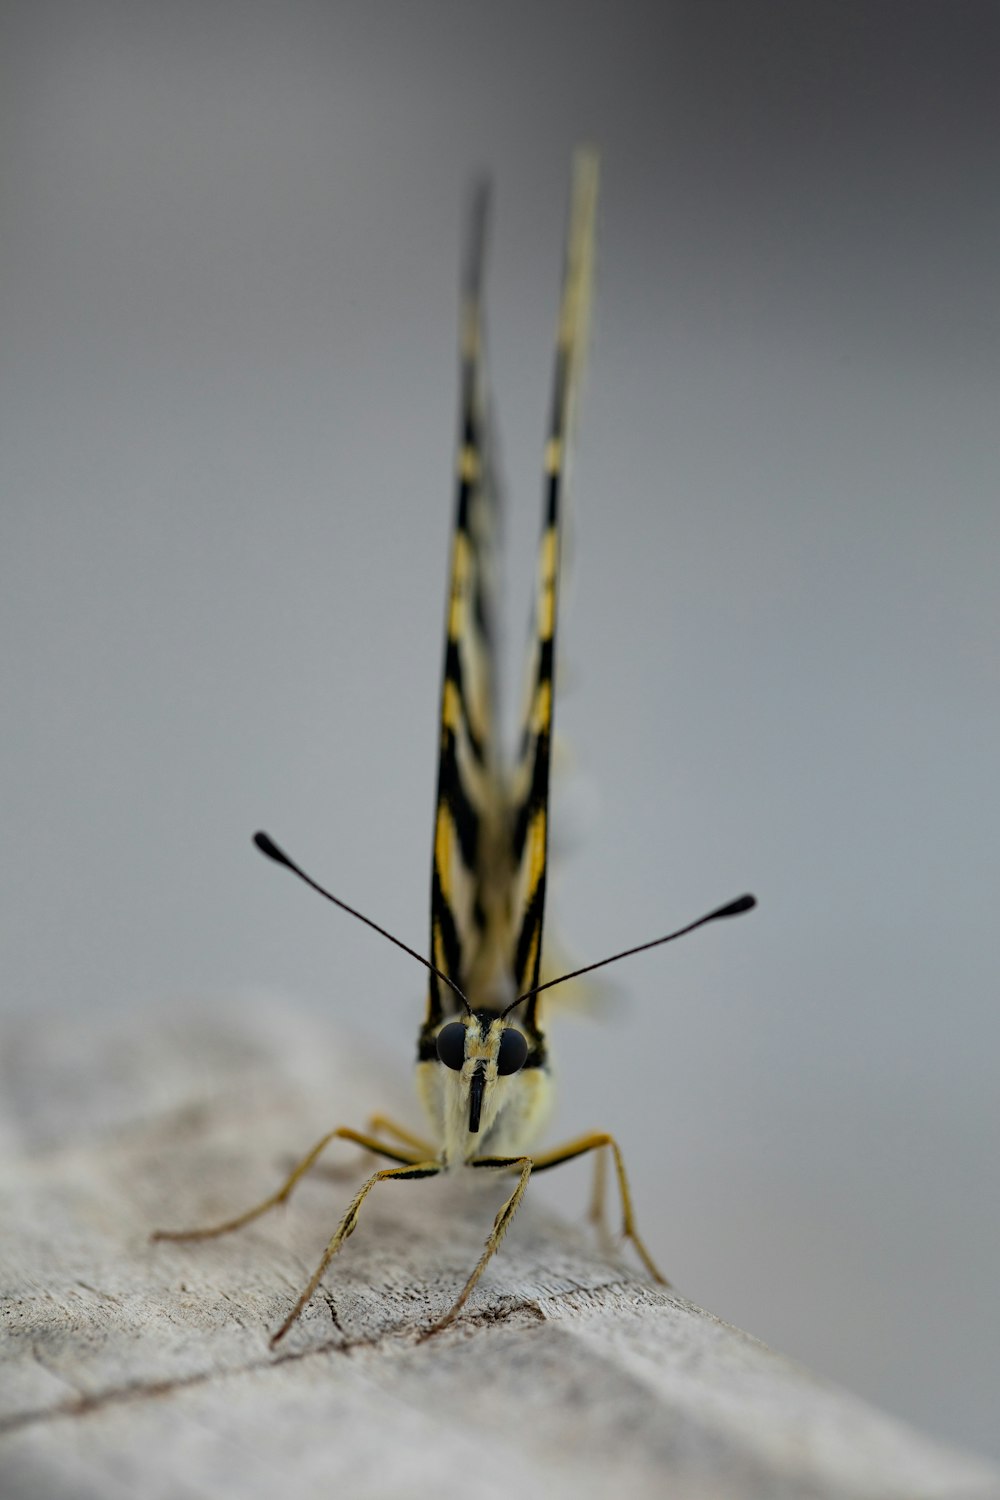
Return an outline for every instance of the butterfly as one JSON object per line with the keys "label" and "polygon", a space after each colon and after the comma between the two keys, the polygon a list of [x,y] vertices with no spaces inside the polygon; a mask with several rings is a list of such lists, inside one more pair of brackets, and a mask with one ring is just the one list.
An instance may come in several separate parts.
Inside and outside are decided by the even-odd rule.
{"label": "butterfly", "polygon": [[574,161],[551,407],[544,449],[543,508],[521,729],[512,766],[504,764],[499,745],[496,656],[495,556],[499,495],[485,360],[483,285],[488,195],[480,190],[471,217],[461,305],[459,434],[440,714],[438,775],[432,851],[430,958],[426,958],[314,881],[264,833],[254,835],[260,851],[414,957],[430,972],[427,999],[417,1042],[416,1082],[429,1128],[427,1140],[380,1115],[363,1132],[343,1125],[322,1136],[271,1197],[222,1224],[189,1231],[157,1231],[154,1239],[204,1239],[236,1230],[287,1199],[332,1140],[349,1140],[395,1164],[372,1173],[354,1195],[310,1279],[270,1343],[280,1342],[310,1301],[333,1258],[356,1227],[365,1199],[383,1181],[425,1178],[464,1167],[514,1180],[477,1263],[449,1309],[426,1333],[438,1332],[458,1316],[511,1223],[532,1176],[591,1152],[611,1153],[620,1193],[623,1233],[654,1280],[667,1284],[638,1234],[622,1153],[613,1135],[594,1131],[541,1154],[533,1150],[552,1109],[552,1085],[542,997],[551,987],[716,920],[750,910],[755,898],[746,895],[673,932],[566,974],[546,977],[542,965],[548,854],[558,594],[569,454],[587,342],[592,285],[599,168],[595,152],[581,149]]}

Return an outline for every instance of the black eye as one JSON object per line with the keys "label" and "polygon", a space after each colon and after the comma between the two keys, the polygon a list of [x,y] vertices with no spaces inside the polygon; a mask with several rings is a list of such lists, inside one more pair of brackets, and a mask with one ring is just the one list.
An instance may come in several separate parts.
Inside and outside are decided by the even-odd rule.
{"label": "black eye", "polygon": [[436,1041],[437,1053],[440,1061],[453,1070],[460,1070],[464,1062],[466,1031],[464,1024],[456,1021],[446,1024],[438,1034]]}
{"label": "black eye", "polygon": [[527,1041],[521,1032],[513,1028],[504,1029],[501,1039],[497,1062],[498,1074],[503,1075],[513,1074],[522,1068],[526,1060],[528,1052]]}

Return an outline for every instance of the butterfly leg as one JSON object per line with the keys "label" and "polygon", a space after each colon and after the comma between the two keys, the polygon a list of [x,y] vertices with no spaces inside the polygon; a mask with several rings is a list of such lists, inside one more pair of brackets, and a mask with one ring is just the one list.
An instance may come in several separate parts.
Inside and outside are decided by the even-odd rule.
{"label": "butterfly leg", "polygon": [[595,1132],[568,1143],[564,1146],[538,1156],[534,1160],[534,1171],[541,1171],[561,1164],[593,1150],[608,1147],[613,1155],[616,1169],[623,1214],[623,1236],[631,1240],[642,1262],[653,1279],[667,1286],[671,1285],[656,1266],[637,1231],[628,1181],[620,1148],[612,1135],[602,1132]]}
{"label": "butterfly leg", "polygon": [[325,1148],[335,1139],[350,1140],[371,1151],[398,1162],[411,1165],[415,1159],[411,1153],[404,1154],[348,1127],[339,1127],[325,1134],[296,1165],[278,1190],[244,1213],[212,1226],[187,1230],[156,1230],[151,1235],[152,1241],[182,1241],[212,1238],[237,1230],[274,1208],[286,1202],[297,1184],[315,1163]]}
{"label": "butterfly leg", "polygon": [[435,1148],[428,1142],[422,1139],[405,1127],[399,1125],[385,1115],[377,1114],[370,1117],[366,1127],[368,1134],[374,1136],[385,1135],[410,1148],[422,1159],[433,1157]]}
{"label": "butterfly leg", "polygon": [[[366,1135],[373,1137],[383,1135],[394,1139],[410,1150],[391,1159],[404,1161],[429,1159],[435,1155],[435,1149],[433,1145],[417,1136],[408,1129],[397,1124],[389,1118],[380,1114],[370,1116],[366,1126]],[[356,1179],[360,1161],[355,1160],[326,1165],[318,1169],[324,1180],[338,1183]],[[367,1149],[360,1159],[361,1164],[373,1153]]]}
{"label": "butterfly leg", "polygon": [[[368,1194],[377,1183],[388,1180],[410,1180],[437,1175],[442,1169],[440,1161],[428,1160],[394,1168],[383,1169],[370,1176],[350,1204],[337,1230],[329,1242],[309,1282],[297,1300],[292,1310],[269,1342],[273,1349],[298,1318],[316,1290],[321,1279],[332,1259],[355,1228],[360,1208]],[[357,1133],[352,1132],[350,1137],[364,1144],[369,1144]],[[370,1148],[391,1155],[375,1143],[371,1143]]]}
{"label": "butterfly leg", "polygon": [[606,1213],[606,1151],[602,1149],[595,1152],[592,1188],[587,1217],[595,1227],[600,1238],[606,1238],[608,1233]]}
{"label": "butterfly leg", "polygon": [[514,1191],[496,1215],[493,1228],[488,1238],[481,1257],[460,1294],[448,1312],[427,1330],[425,1337],[437,1332],[451,1323],[464,1305],[486,1266],[498,1247],[523,1197],[534,1164],[529,1156],[509,1158],[481,1158],[470,1163],[472,1167],[519,1172],[519,1179]]}

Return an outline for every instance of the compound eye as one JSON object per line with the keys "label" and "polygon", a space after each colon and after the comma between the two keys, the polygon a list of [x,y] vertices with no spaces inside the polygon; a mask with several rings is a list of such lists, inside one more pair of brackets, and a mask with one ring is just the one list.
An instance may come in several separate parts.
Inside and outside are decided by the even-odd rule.
{"label": "compound eye", "polygon": [[528,1045],[525,1037],[519,1030],[512,1028],[504,1029],[500,1043],[497,1061],[498,1074],[503,1075],[513,1074],[521,1069],[525,1062],[528,1054]]}
{"label": "compound eye", "polygon": [[460,1022],[450,1022],[443,1027],[436,1038],[436,1047],[439,1060],[449,1068],[455,1070],[461,1070],[464,1062],[466,1033],[466,1026]]}

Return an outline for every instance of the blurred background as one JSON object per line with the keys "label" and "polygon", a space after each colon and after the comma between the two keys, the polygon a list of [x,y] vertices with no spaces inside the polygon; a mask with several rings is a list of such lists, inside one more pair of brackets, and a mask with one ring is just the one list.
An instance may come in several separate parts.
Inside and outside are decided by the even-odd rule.
{"label": "blurred background", "polygon": [[[555,891],[560,929],[580,962],[656,935],[749,887],[760,911],[622,966],[610,1030],[567,1020],[553,1035],[563,1085],[553,1137],[600,1125],[623,1142],[644,1235],[683,1293],[933,1433],[999,1455],[998,887],[1000,882],[997,460],[1000,10],[979,4],[568,3],[32,3],[0,9],[2,201],[2,890],[5,1015],[168,1013],[179,996],[269,992],[323,1012],[384,1046],[388,1072],[406,1077],[424,990],[414,966],[263,863],[249,837],[264,825],[312,872],[412,944],[425,947],[437,708],[456,399],[456,291],[463,204],[474,173],[488,168],[497,186],[489,290],[492,371],[508,490],[509,678],[517,679],[528,607],[570,153],[584,139],[603,152],[596,329],[576,457],[574,578],[562,636],[567,667],[557,720],[575,754],[554,832],[583,832]],[[576,1214],[590,1179],[580,1165],[536,1190]]]}

